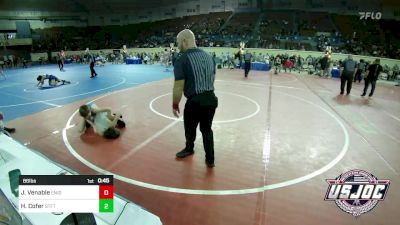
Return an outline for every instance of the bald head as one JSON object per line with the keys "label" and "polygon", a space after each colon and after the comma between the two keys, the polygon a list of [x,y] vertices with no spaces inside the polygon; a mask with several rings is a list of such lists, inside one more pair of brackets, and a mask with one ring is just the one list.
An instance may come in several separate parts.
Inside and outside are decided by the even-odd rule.
{"label": "bald head", "polygon": [[197,47],[195,42],[195,38],[194,33],[190,30],[189,29],[185,29],[178,33],[177,38],[178,47],[180,51],[180,52],[184,52],[188,49]]}

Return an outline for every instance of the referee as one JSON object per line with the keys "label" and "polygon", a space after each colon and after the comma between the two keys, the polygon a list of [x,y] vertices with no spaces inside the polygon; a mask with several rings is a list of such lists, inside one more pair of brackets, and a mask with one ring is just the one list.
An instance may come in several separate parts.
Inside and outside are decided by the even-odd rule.
{"label": "referee", "polygon": [[352,86],[352,83],[354,79],[354,75],[355,75],[357,71],[357,67],[356,66],[357,64],[353,59],[352,55],[348,55],[348,59],[344,60],[341,66],[343,69],[341,76],[341,82],[340,91],[340,95],[343,95],[344,93],[344,89],[346,85],[346,81],[347,82],[346,93],[348,95],[350,95],[351,90]]}
{"label": "referee", "polygon": [[177,36],[177,41],[181,56],[175,61],[174,70],[175,80],[173,90],[173,104],[172,108],[175,116],[178,117],[180,112],[179,105],[183,92],[187,100],[185,106],[183,118],[185,131],[186,145],[184,149],[176,154],[176,158],[182,158],[194,154],[194,142],[196,138],[196,128],[200,122],[200,130],[202,134],[207,166],[211,168],[214,167],[214,149],[213,132],[211,128],[215,112],[218,105],[218,100],[214,93],[214,84],[216,69],[216,65],[211,55],[202,50],[198,49],[195,42],[195,36],[191,30],[185,29],[180,32]]}
{"label": "referee", "polygon": [[246,54],[245,52],[244,57],[245,65],[244,63],[245,78],[249,77],[248,76],[249,70],[250,72],[251,64],[252,57],[251,53],[248,52],[250,51],[246,50]]}

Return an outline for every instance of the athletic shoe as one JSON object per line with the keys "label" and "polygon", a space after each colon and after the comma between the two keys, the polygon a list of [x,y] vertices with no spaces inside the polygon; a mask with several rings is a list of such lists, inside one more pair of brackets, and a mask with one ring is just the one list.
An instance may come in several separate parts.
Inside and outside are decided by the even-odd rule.
{"label": "athletic shoe", "polygon": [[14,128],[10,128],[4,127],[4,130],[10,133],[13,133],[17,130]]}
{"label": "athletic shoe", "polygon": [[119,119],[117,122],[117,126],[120,128],[125,128],[126,125],[125,122]]}
{"label": "athletic shoe", "polygon": [[208,168],[212,168],[215,167],[215,163],[212,161],[210,161],[206,159],[205,162]]}
{"label": "athletic shoe", "polygon": [[194,151],[192,150],[187,150],[186,148],[181,151],[177,153],[176,152],[176,157],[179,158],[184,158],[193,154],[194,154]]}

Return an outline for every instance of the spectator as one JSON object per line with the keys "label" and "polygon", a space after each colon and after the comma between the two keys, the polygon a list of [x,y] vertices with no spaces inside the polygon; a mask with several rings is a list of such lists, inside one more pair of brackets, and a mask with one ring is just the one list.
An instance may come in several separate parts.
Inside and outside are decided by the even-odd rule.
{"label": "spectator", "polygon": [[320,62],[321,65],[322,75],[320,76],[327,77],[329,76],[329,56],[328,54],[324,55],[324,58],[323,56]]}
{"label": "spectator", "polygon": [[278,74],[278,71],[280,74],[281,66],[281,58],[278,56],[280,55],[276,56],[274,60],[275,70],[274,74]]}
{"label": "spectator", "polygon": [[369,95],[369,97],[372,97],[374,93],[375,88],[377,79],[379,78],[379,75],[383,70],[382,66],[380,64],[380,59],[376,59],[374,63],[375,64],[370,65],[367,70],[368,72],[367,76],[365,79],[365,85],[363,93],[361,96],[365,96],[368,89],[369,84],[371,83],[372,86],[371,91]]}
{"label": "spectator", "polygon": [[359,84],[360,83],[363,77],[363,74],[365,70],[366,66],[366,64],[363,59],[360,59],[360,61],[357,66],[357,70],[354,80],[355,83],[358,79]]}
{"label": "spectator", "polygon": [[285,74],[287,71],[288,68],[290,73],[291,73],[293,66],[293,62],[289,59],[286,60],[284,66],[285,64],[285,69],[284,67],[285,70]]}

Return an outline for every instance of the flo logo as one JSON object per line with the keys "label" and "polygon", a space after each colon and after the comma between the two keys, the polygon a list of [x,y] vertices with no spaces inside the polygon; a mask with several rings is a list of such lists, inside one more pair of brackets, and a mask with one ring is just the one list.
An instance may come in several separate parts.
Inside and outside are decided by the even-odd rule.
{"label": "flo logo", "polygon": [[370,18],[370,19],[375,20],[380,20],[382,16],[382,13],[378,12],[374,13],[376,12],[359,12],[360,18],[360,20],[366,20]]}
{"label": "flo logo", "polygon": [[326,201],[334,201],[339,208],[348,213],[356,217],[373,209],[379,202],[384,200],[389,187],[390,181],[388,180],[379,180],[373,175],[363,170],[351,170],[334,179],[327,179],[329,186],[325,198]]}

